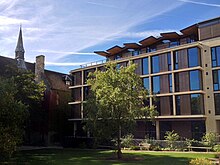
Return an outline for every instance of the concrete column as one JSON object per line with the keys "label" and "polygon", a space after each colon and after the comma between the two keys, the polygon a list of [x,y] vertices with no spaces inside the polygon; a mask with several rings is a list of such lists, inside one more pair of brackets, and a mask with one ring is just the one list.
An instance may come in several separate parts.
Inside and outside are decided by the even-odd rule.
{"label": "concrete column", "polygon": [[159,122],[160,121],[156,120],[156,139],[159,140],[160,140],[160,127]]}

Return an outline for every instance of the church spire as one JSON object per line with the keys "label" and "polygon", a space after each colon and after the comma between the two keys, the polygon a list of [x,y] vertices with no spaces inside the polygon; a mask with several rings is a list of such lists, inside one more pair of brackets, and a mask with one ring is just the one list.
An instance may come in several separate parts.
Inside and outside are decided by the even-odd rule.
{"label": "church spire", "polygon": [[25,63],[24,59],[24,55],[25,51],[23,45],[22,33],[21,24],[20,27],[19,35],[18,39],[17,44],[15,51],[15,58],[17,62],[17,67],[23,69],[27,70],[25,69],[27,69]]}
{"label": "church spire", "polygon": [[23,45],[22,33],[21,24],[20,26],[19,37],[18,38],[17,45],[15,51],[15,57],[16,59],[20,59],[24,60],[24,55],[25,51]]}

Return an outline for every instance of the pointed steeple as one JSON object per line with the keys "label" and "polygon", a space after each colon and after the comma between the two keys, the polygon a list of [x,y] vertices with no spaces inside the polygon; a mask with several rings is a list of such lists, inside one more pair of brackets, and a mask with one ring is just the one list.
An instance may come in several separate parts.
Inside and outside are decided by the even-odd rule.
{"label": "pointed steeple", "polygon": [[21,27],[20,25],[19,37],[18,38],[17,45],[15,51],[15,57],[16,59],[20,59],[24,60],[24,55],[25,51],[23,46],[22,31]]}
{"label": "pointed steeple", "polygon": [[27,69],[25,63],[24,59],[24,55],[25,51],[23,45],[22,33],[21,24],[20,27],[19,35],[18,39],[17,44],[15,51],[15,59],[17,62],[17,67],[23,69],[27,70],[25,69]]}

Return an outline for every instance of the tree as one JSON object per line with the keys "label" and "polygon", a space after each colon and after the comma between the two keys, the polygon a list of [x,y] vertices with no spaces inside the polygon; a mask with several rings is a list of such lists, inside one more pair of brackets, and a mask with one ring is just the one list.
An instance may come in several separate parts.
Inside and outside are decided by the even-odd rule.
{"label": "tree", "polygon": [[119,160],[122,156],[121,149],[121,141],[122,133],[125,129],[131,123],[135,123],[136,119],[146,117],[152,117],[157,114],[154,109],[154,107],[144,106],[144,100],[147,99],[148,93],[143,87],[141,79],[135,72],[136,64],[131,64],[127,67],[122,66],[118,70],[115,63],[108,63],[105,68],[106,71],[103,72],[98,70],[98,71],[89,74],[89,78],[87,82],[91,87],[91,92],[85,105],[84,111],[87,117],[86,122],[89,129],[95,137],[104,135],[113,138],[117,137],[117,156]]}
{"label": "tree", "polygon": [[16,95],[18,91],[16,87],[16,85],[13,78],[10,79],[6,79],[0,78],[0,107],[0,159],[6,159],[10,157],[16,149],[16,146],[22,142],[24,123],[28,115],[27,108],[21,101],[16,100]]}
{"label": "tree", "polygon": [[17,91],[15,94],[15,99],[20,102],[24,104],[27,108],[29,113],[29,116],[26,121],[25,133],[26,135],[24,140],[30,144],[31,138],[31,133],[34,129],[34,127],[40,127],[35,129],[37,129],[37,131],[40,131],[42,135],[42,139],[43,139],[44,131],[39,129],[44,129],[47,115],[45,111],[42,106],[43,96],[44,98],[44,92],[46,88],[43,82],[37,83],[35,81],[35,75],[30,71],[18,68],[17,67],[12,65],[7,67],[5,73],[3,74],[4,78],[11,79],[13,79],[14,83],[14,85]]}

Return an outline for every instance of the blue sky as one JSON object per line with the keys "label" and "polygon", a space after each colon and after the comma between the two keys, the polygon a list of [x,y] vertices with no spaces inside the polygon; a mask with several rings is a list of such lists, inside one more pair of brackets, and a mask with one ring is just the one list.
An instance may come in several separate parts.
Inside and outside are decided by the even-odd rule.
{"label": "blue sky", "polygon": [[66,73],[75,68],[79,68],[81,64],[87,63],[104,59],[104,58],[93,53],[94,51],[105,50],[115,45],[121,46],[125,43],[132,42],[137,42],[151,35],[158,36],[162,32],[178,31],[186,27],[201,21],[220,16],[220,0],[0,0],[0,55],[14,58],[14,52],[17,40],[20,24],[22,24],[24,45],[26,51],[25,56],[25,60],[31,62],[35,62],[35,56],[42,54],[46,56],[46,68],[52,70]]}

